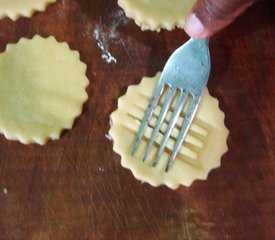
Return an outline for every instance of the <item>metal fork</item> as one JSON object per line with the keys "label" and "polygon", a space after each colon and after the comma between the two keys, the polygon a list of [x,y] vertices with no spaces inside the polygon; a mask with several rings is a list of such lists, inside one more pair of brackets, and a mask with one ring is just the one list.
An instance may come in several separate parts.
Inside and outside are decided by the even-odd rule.
{"label": "metal fork", "polygon": [[[192,38],[176,50],[171,56],[167,62],[161,75],[148,106],[143,119],[141,123],[133,146],[131,152],[132,157],[136,151],[149,123],[155,109],[161,97],[165,87],[169,87],[158,118],[143,157],[143,161],[145,161],[150,151],[161,126],[172,103],[175,98],[176,103],[163,137],[160,146],[153,162],[153,166],[157,165],[180,115],[184,107],[188,107],[178,136],[177,137],[172,153],[169,158],[165,171],[168,172],[174,162],[180,148],[187,134],[189,128],[194,117],[200,100],[208,80],[210,71],[210,58],[208,44],[208,39],[196,40]],[[186,106],[188,98],[191,98],[190,104]]]}

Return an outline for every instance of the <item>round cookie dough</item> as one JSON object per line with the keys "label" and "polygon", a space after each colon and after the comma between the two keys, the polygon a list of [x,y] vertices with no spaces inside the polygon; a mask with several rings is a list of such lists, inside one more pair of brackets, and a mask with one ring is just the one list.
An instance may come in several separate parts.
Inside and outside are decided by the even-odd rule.
{"label": "round cookie dough", "polygon": [[163,28],[169,30],[171,30],[176,27],[183,28],[184,24],[185,18],[187,14],[195,2],[195,0],[141,0],[118,0],[119,6],[123,8],[125,12],[127,17],[134,19],[135,23],[140,26],[142,30],[154,30],[158,31]]}
{"label": "round cookie dough", "polygon": [[67,43],[58,43],[54,37],[44,38],[37,36],[31,39],[22,38],[18,43],[7,45],[6,51],[0,55],[0,130],[8,140],[18,140],[24,144],[33,143],[44,144],[49,139],[58,139],[63,129],[71,129],[75,118],[81,114],[83,103],[87,100],[88,96],[86,90],[89,82],[86,76],[86,65],[80,61],[78,52],[70,50]]}
{"label": "round cookie dough", "polygon": [[208,90],[206,89],[199,106],[186,138],[172,167],[169,172],[165,172],[165,168],[184,117],[179,119],[166,148],[160,159],[159,163],[156,167],[152,167],[152,162],[157,151],[166,128],[169,115],[171,115],[171,109],[165,122],[161,127],[161,134],[158,135],[152,148],[145,162],[142,161],[143,155],[154,126],[156,122],[156,118],[160,111],[159,105],[145,133],[134,156],[130,154],[139,126],[154,90],[156,84],[160,76],[159,72],[154,78],[144,77],[139,85],[129,86],[126,94],[118,99],[118,109],[111,114],[111,127],[109,133],[113,141],[113,150],[121,156],[121,163],[123,167],[131,170],[135,177],[143,182],[147,182],[155,187],[164,184],[173,189],[177,188],[180,185],[190,186],[195,179],[206,179],[211,170],[220,166],[222,156],[227,150],[226,140],[229,133],[224,124],[224,114],[219,108],[217,99],[210,96]]}
{"label": "round cookie dough", "polygon": [[35,11],[44,11],[48,5],[49,4],[54,2],[57,0],[0,0],[0,19],[6,17],[8,17],[13,20],[17,20],[20,16],[27,17],[31,17]]}

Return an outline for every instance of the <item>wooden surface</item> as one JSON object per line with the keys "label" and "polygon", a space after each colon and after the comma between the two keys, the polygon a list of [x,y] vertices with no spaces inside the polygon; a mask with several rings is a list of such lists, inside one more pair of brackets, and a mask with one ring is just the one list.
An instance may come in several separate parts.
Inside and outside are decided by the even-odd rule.
{"label": "wooden surface", "polygon": [[[222,167],[211,172],[207,181],[196,181],[190,188],[182,187],[174,191],[164,187],[153,188],[134,179],[131,172],[120,166],[120,157],[112,151],[112,144],[105,136],[109,128],[109,115],[116,107],[116,101],[119,96],[125,93],[127,86],[139,82],[142,76],[151,76],[162,69],[168,57],[177,47],[188,39],[183,30],[155,32],[141,32],[134,22],[126,19],[115,0],[59,0],[43,13],[36,14],[30,19],[23,18],[15,22],[7,19],[0,20],[0,51],[4,51],[7,42],[16,42],[22,37],[31,37],[37,34],[44,36],[54,35],[59,41],[67,41],[71,48],[80,51],[81,60],[88,65],[87,75],[91,83],[88,89],[89,99],[85,105],[83,113],[77,120],[73,129],[64,133],[59,141],[51,141],[43,147],[36,145],[25,146],[17,142],[7,141],[1,134],[0,141],[0,240],[25,239],[54,240],[135,239],[184,239],[269,240],[275,239],[275,66],[275,13],[274,1],[262,2],[252,7],[232,25],[211,39],[212,70],[209,85],[210,93],[220,100],[220,106],[226,115],[226,125],[231,132],[228,141],[229,151],[222,159]],[[118,61],[108,64],[103,58],[94,35],[95,28],[99,31],[101,40],[104,45]]]}

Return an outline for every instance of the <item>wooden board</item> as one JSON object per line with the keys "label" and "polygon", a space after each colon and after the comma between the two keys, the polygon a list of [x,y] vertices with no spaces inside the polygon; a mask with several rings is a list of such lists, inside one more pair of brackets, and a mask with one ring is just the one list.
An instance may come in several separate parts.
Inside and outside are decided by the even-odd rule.
{"label": "wooden board", "polygon": [[[130,172],[120,166],[120,157],[112,151],[112,144],[105,136],[109,129],[109,115],[116,107],[118,97],[125,93],[127,86],[138,83],[143,75],[151,76],[162,69],[168,58],[175,49],[188,39],[183,30],[152,32],[142,32],[133,22],[127,19],[115,0],[59,0],[43,13],[37,13],[31,19],[23,18],[15,22],[7,19],[0,20],[0,51],[4,51],[7,43],[16,42],[22,37],[30,38],[36,34],[44,36],[54,35],[59,41],[67,41],[71,48],[80,51],[81,60],[88,65],[87,75],[91,83],[88,89],[89,99],[85,105],[83,113],[77,120],[73,129],[63,134],[60,140],[49,142],[46,146],[30,145],[26,146],[16,142],[8,141],[0,134],[0,240],[25,239],[85,240],[104,239],[108,240],[119,239],[190,239],[205,240],[224,239],[231,240],[244,239],[254,240],[275,239],[275,66],[275,34],[274,1],[261,2],[252,7],[232,25],[212,38],[210,42],[212,61],[212,67],[209,85],[210,93],[220,100],[220,106],[226,115],[226,125],[230,131],[228,141],[229,151],[222,159],[222,167],[211,172],[207,181],[196,181],[190,188],[182,187],[174,191],[164,187],[153,188],[134,179]],[[97,30],[102,43],[117,61],[109,64],[102,58],[102,51],[98,46],[99,41],[94,37]]]}

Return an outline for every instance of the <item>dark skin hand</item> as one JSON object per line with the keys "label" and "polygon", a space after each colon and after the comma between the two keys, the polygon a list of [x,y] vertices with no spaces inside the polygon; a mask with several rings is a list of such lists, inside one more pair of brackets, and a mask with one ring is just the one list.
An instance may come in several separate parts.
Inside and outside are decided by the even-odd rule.
{"label": "dark skin hand", "polygon": [[187,16],[184,29],[189,36],[197,39],[209,37],[227,26],[231,23],[242,13],[257,0],[197,0],[197,1],[188,16]]}

